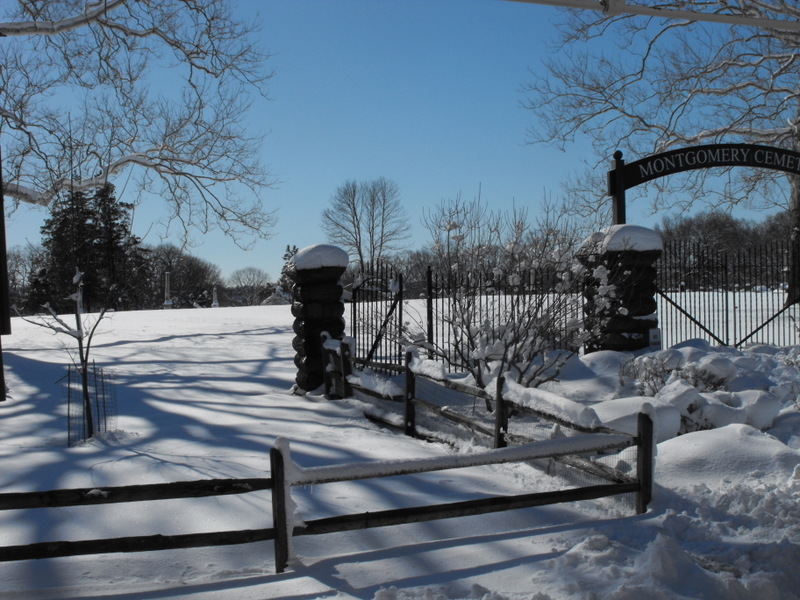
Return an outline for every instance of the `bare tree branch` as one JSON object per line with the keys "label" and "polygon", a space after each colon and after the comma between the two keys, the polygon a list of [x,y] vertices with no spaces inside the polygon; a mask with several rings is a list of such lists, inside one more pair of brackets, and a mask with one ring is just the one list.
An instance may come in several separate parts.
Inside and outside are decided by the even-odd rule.
{"label": "bare tree branch", "polygon": [[171,216],[186,230],[219,227],[237,240],[269,236],[275,215],[264,207],[261,195],[273,182],[260,159],[262,137],[245,122],[252,97],[266,97],[266,85],[272,73],[265,68],[268,55],[257,46],[258,23],[238,21],[224,0],[128,0],[39,2],[31,0],[19,0],[0,9],[0,40],[0,142],[4,146],[6,195],[16,202],[47,205],[64,189],[90,189],[128,171],[140,192],[158,195],[171,205]]}
{"label": "bare tree branch", "polygon": [[[546,72],[529,82],[527,107],[537,115],[537,125],[529,130],[529,141],[564,146],[586,137],[592,142],[597,159],[591,166],[602,178],[605,165],[615,150],[622,150],[626,156],[639,157],[673,147],[706,143],[733,142],[764,143],[797,150],[800,119],[799,33],[764,28],[705,25],[683,21],[625,15],[602,17],[591,11],[569,11],[560,27],[560,47],[547,62]],[[739,169],[699,171],[650,184],[633,192],[632,197],[648,195],[655,209],[678,208],[699,200],[711,206],[745,205],[764,209],[789,202],[785,176],[774,171]],[[800,8],[794,3],[758,0],[744,3],[737,0],[703,1],[675,0],[646,4],[650,7],[736,14],[782,20],[797,20]],[[579,180],[568,189],[586,205],[604,203],[605,183],[597,179],[589,187]]]}
{"label": "bare tree branch", "polygon": [[38,20],[23,22],[0,23],[0,34],[7,36],[31,35],[35,34],[44,35],[53,35],[59,33],[71,31],[97,21],[109,11],[115,9],[127,0],[106,0],[98,2],[86,2],[82,13],[60,19],[56,21],[42,21]]}

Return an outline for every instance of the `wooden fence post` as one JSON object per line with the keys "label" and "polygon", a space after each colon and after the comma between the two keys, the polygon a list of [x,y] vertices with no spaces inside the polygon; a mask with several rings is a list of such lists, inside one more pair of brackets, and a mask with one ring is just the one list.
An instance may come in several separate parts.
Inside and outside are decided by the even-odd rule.
{"label": "wooden fence post", "polygon": [[416,435],[415,418],[415,408],[414,399],[416,394],[415,385],[415,376],[410,367],[413,358],[412,351],[407,351],[405,355],[405,390],[404,413],[404,433],[411,436]]}
{"label": "wooden fence post", "polygon": [[639,483],[639,491],[637,495],[636,510],[638,515],[645,513],[652,498],[654,461],[653,442],[654,428],[652,418],[642,411],[638,416],[637,461],[637,479]]}
{"label": "wooden fence post", "polygon": [[275,567],[277,573],[283,573],[288,565],[288,546],[290,533],[287,521],[286,508],[286,494],[284,459],[283,455],[278,448],[271,448],[270,453],[270,460],[272,484],[272,509],[274,534]]}
{"label": "wooden fence post", "polygon": [[506,379],[502,375],[498,377],[496,390],[495,403],[495,417],[494,448],[501,448],[507,446],[506,435],[508,428],[508,415],[502,393]]}

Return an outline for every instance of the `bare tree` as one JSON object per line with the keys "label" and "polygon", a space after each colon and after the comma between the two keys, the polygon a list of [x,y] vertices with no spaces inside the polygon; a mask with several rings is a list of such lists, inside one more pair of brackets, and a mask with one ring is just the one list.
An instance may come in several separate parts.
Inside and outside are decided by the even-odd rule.
{"label": "bare tree", "polygon": [[162,286],[165,280],[166,273],[170,273],[170,284],[171,300],[174,307],[179,308],[198,306],[207,307],[213,304],[213,290],[215,285],[222,281],[221,270],[217,265],[194,256],[177,247],[170,245],[162,245],[150,250],[150,259],[152,271],[156,276],[153,287],[149,290],[153,307],[160,307],[164,299],[164,290]]}
{"label": "bare tree", "polygon": [[267,297],[270,292],[271,282],[268,274],[261,269],[254,267],[247,267],[235,270],[227,279],[228,294],[236,303],[248,306],[258,305],[261,301]]}
{"label": "bare tree", "polygon": [[158,195],[171,205],[171,220],[177,220],[186,235],[192,228],[204,231],[215,225],[243,244],[254,236],[267,237],[275,216],[264,208],[259,195],[271,182],[259,158],[261,137],[243,124],[252,98],[266,95],[265,84],[272,74],[265,69],[266,56],[256,45],[257,24],[237,21],[225,0],[61,0],[57,2],[18,0],[4,2],[0,11],[0,85],[0,139],[4,154],[5,195],[15,201],[48,206],[60,191],[96,188],[127,169],[140,189]]}
{"label": "bare tree", "polygon": [[362,268],[368,263],[386,258],[391,253],[405,245],[405,239],[411,229],[400,201],[399,187],[393,182],[382,177],[370,182],[347,181],[338,188],[331,199],[331,205],[322,212],[322,227],[331,243],[338,244],[355,257]]}
{"label": "bare tree", "polygon": [[443,200],[434,207],[423,211],[422,225],[428,230],[430,237],[430,249],[434,256],[437,266],[451,273],[462,271],[467,272],[494,267],[493,254],[502,241],[501,234],[503,219],[502,215],[491,213],[485,203],[478,199],[470,201],[463,200],[460,194],[452,199]]}
{"label": "bare tree", "polygon": [[93,417],[90,390],[89,363],[90,351],[94,336],[100,323],[107,313],[107,309],[104,305],[100,312],[90,316],[85,315],[83,302],[84,294],[83,273],[76,269],[73,281],[76,290],[69,298],[75,302],[74,314],[75,320],[75,326],[71,327],[52,307],[49,303],[42,305],[43,311],[32,317],[22,317],[27,321],[38,326],[52,330],[55,334],[64,334],[75,339],[78,347],[77,357],[67,348],[73,363],[81,377],[81,382],[83,415],[87,439],[95,435],[96,427]]}
{"label": "bare tree", "polygon": [[665,242],[675,241],[693,243],[708,249],[732,253],[762,244],[766,240],[759,236],[756,225],[745,220],[735,218],[728,213],[711,211],[690,216],[665,216],[656,228],[661,234]]}
{"label": "bare tree", "polygon": [[425,216],[425,223],[432,235],[439,265],[445,272],[439,292],[448,301],[435,303],[434,318],[442,322],[448,331],[441,344],[431,344],[425,338],[422,315],[416,318],[410,310],[408,340],[448,363],[454,370],[467,370],[482,389],[498,375],[527,387],[534,387],[557,377],[562,366],[584,342],[587,333],[581,327],[580,270],[573,267],[577,241],[565,215],[546,209],[535,224],[529,221],[527,211],[515,209],[507,213],[490,213],[481,201],[464,202],[457,198],[445,202]]}
{"label": "bare tree", "polygon": [[45,263],[45,252],[43,247],[28,244],[24,246],[17,246],[9,249],[7,255],[11,306],[24,307],[33,280],[37,272]]}
{"label": "bare tree", "polygon": [[[762,28],[708,24],[619,14],[604,19],[592,11],[566,11],[558,47],[547,60],[547,69],[529,83],[527,107],[537,114],[537,125],[530,129],[530,140],[564,146],[585,135],[592,140],[598,161],[591,165],[595,179],[577,178],[569,188],[588,212],[610,206],[603,198],[605,166],[616,149],[633,158],[686,145],[727,142],[765,143],[793,150],[800,150],[800,83],[797,66],[800,56],[800,33]],[[741,205],[754,208],[797,205],[796,185],[786,186],[786,176],[769,169],[733,169],[699,170],[654,181],[633,191],[631,198],[648,196],[654,209],[685,208],[699,201],[708,208]],[[681,9],[797,21],[800,11],[794,3],[759,0],[744,3],[737,0],[706,1],[674,0],[645,4],[654,9]]]}

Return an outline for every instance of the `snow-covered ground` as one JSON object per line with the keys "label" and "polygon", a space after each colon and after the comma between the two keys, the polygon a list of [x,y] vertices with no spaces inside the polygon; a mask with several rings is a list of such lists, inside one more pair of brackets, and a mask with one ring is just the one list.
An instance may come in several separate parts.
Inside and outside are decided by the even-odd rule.
{"label": "snow-covered ground", "polygon": [[[562,381],[525,401],[586,409],[622,429],[645,400],[656,408],[661,441],[656,460],[654,500],[647,514],[636,516],[629,503],[609,499],[355,532],[295,538],[293,562],[286,573],[275,575],[271,543],[134,554],[114,554],[0,564],[0,598],[280,598],[475,599],[497,600],[733,598],[769,600],[800,598],[800,414],[794,404],[800,383],[798,350],[761,347],[742,352],[691,345],[628,362],[621,354],[599,353],[569,363]],[[12,335],[2,338],[10,398],[0,405],[0,492],[137,484],[208,478],[268,476],[268,451],[278,437],[290,439],[293,458],[304,467],[473,452],[470,443],[456,448],[407,438],[367,422],[360,403],[290,395],[294,375],[291,316],[287,306],[120,313],[102,323],[92,352],[97,364],[114,373],[119,409],[118,430],[79,447],[67,448],[63,377],[69,340],[14,318]],[[239,496],[72,508],[7,511],[0,515],[0,543],[7,545],[42,541],[271,527],[269,493],[259,492]],[[561,485],[530,466],[478,467],[403,478],[320,485],[292,490],[304,517],[310,518],[495,494],[548,489]]]}

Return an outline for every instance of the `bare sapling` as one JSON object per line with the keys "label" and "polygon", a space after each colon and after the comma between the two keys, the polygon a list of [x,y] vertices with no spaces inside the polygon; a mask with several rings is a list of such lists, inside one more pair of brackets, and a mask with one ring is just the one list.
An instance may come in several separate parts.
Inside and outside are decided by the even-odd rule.
{"label": "bare sapling", "polygon": [[83,273],[76,268],[76,272],[73,282],[75,286],[75,292],[67,298],[75,302],[75,326],[71,327],[51,306],[49,302],[43,305],[44,312],[39,313],[33,317],[23,317],[17,309],[17,314],[26,321],[41,327],[49,329],[56,334],[63,334],[71,337],[76,340],[78,350],[77,356],[68,347],[67,350],[81,378],[82,402],[87,438],[92,438],[96,430],[91,407],[91,401],[89,379],[89,359],[92,342],[99,324],[105,316],[107,311],[105,307],[93,317],[84,316],[83,295]]}

